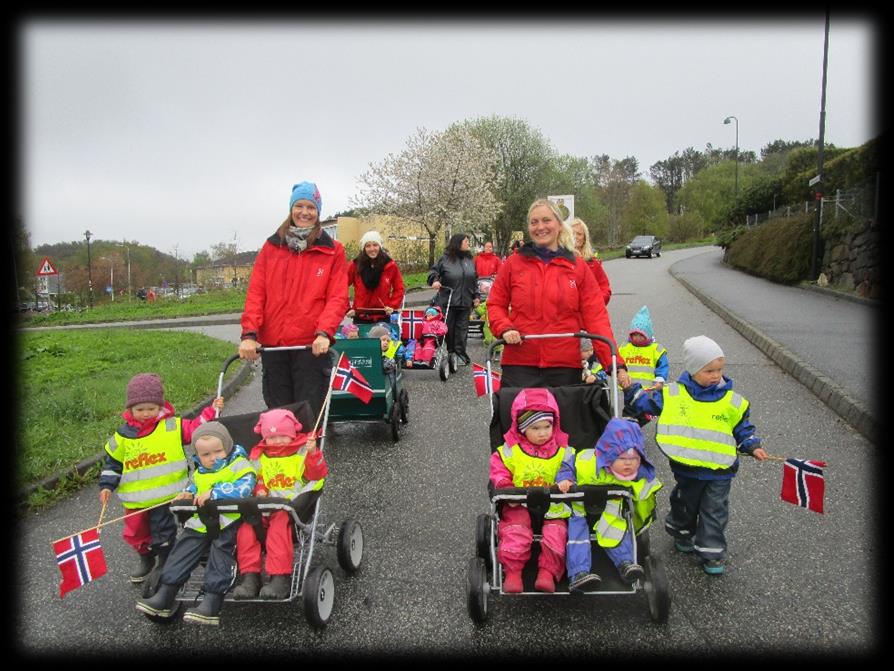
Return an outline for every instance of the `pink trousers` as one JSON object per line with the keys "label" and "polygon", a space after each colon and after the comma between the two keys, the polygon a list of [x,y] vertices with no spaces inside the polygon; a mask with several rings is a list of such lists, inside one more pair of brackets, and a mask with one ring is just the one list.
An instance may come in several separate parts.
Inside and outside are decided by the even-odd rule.
{"label": "pink trousers", "polygon": [[[502,510],[497,527],[498,545],[497,558],[506,571],[521,570],[530,558],[533,539],[533,533],[529,511],[523,506],[512,506],[506,505]],[[556,580],[560,580],[565,570],[565,552],[567,537],[567,522],[563,519],[545,519],[542,528],[541,550],[538,560],[538,567],[549,571]]]}
{"label": "pink trousers", "polygon": [[[291,575],[293,567],[292,519],[285,510],[278,510],[270,515],[262,518],[262,522],[266,529],[265,549],[266,553],[265,570],[268,575]],[[260,573],[262,548],[252,525],[243,522],[238,529],[236,550],[239,573]]]}

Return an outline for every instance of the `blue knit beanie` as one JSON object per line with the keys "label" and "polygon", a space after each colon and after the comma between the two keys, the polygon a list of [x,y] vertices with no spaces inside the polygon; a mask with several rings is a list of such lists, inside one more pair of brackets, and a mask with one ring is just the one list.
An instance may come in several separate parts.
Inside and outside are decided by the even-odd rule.
{"label": "blue knit beanie", "polygon": [[629,333],[639,332],[645,336],[650,340],[653,340],[653,327],[648,307],[644,305],[640,309],[634,316],[629,327]]}
{"label": "blue knit beanie", "polygon": [[318,215],[322,215],[322,203],[319,190],[313,182],[304,181],[293,186],[289,204],[290,212],[292,207],[297,200],[308,200],[314,202],[318,211]]}

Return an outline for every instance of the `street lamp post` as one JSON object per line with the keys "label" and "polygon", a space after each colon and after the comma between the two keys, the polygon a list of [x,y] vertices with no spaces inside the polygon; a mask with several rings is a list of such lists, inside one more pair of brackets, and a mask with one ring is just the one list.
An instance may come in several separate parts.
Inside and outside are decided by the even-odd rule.
{"label": "street lamp post", "polygon": [[735,121],[735,197],[738,198],[738,119],[734,116],[729,116],[724,119],[723,124],[728,125],[731,119]]}
{"label": "street lamp post", "polygon": [[88,295],[89,307],[93,308],[93,294],[92,271],[91,266],[90,243],[91,232],[88,229],[84,234],[86,239],[87,245],[88,280]]}

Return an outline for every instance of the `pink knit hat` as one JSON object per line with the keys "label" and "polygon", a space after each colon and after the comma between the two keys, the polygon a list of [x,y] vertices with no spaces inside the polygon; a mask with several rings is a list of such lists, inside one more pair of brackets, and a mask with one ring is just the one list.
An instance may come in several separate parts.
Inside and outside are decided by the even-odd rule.
{"label": "pink knit hat", "polygon": [[285,409],[277,408],[265,412],[260,415],[259,420],[254,428],[254,432],[261,434],[265,440],[271,437],[284,435],[294,439],[302,428],[302,424],[297,419],[291,411]]}
{"label": "pink knit hat", "polygon": [[126,395],[126,408],[130,408],[136,404],[145,403],[153,403],[163,407],[164,403],[164,392],[162,382],[158,375],[150,373],[141,373],[132,377],[127,386]]}

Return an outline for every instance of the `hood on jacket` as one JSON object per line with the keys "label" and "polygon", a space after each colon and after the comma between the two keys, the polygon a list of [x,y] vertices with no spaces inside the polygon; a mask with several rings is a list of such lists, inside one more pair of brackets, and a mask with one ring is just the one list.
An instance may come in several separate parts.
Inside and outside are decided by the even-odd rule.
{"label": "hood on jacket", "polygon": [[[568,445],[569,439],[568,434],[560,429],[560,414],[558,405],[554,396],[546,388],[528,388],[520,390],[514,399],[510,411],[511,426],[504,434],[504,439],[507,445],[520,445],[525,452],[534,456],[542,456],[549,457],[555,454],[559,447]],[[518,428],[518,416],[528,410],[547,411],[553,413],[554,418],[552,439],[542,446],[533,446]]]}
{"label": "hood on jacket", "polygon": [[436,319],[443,320],[443,312],[440,306],[436,305],[429,305],[425,310],[426,313],[429,310],[434,310],[438,313]]}
{"label": "hood on jacket", "polygon": [[612,418],[606,426],[602,434],[596,442],[595,449],[597,456],[597,470],[609,469],[610,465],[622,454],[632,448],[639,454],[641,462],[636,479],[655,479],[655,468],[645,455],[644,438],[640,426],[636,422],[620,418]]}
{"label": "hood on jacket", "polygon": [[726,393],[733,389],[733,380],[725,375],[722,376],[722,381],[716,385],[709,387],[703,386],[696,382],[687,371],[683,371],[678,378],[677,382],[683,385],[687,390],[692,398],[699,401],[708,402],[716,401],[723,397]]}
{"label": "hood on jacket", "polygon": [[225,458],[216,460],[212,468],[205,468],[201,463],[197,455],[193,454],[191,458],[194,463],[197,470],[201,473],[212,473],[217,472],[228,466],[240,457],[247,458],[247,454],[244,448],[240,445],[234,443],[233,447]]}

